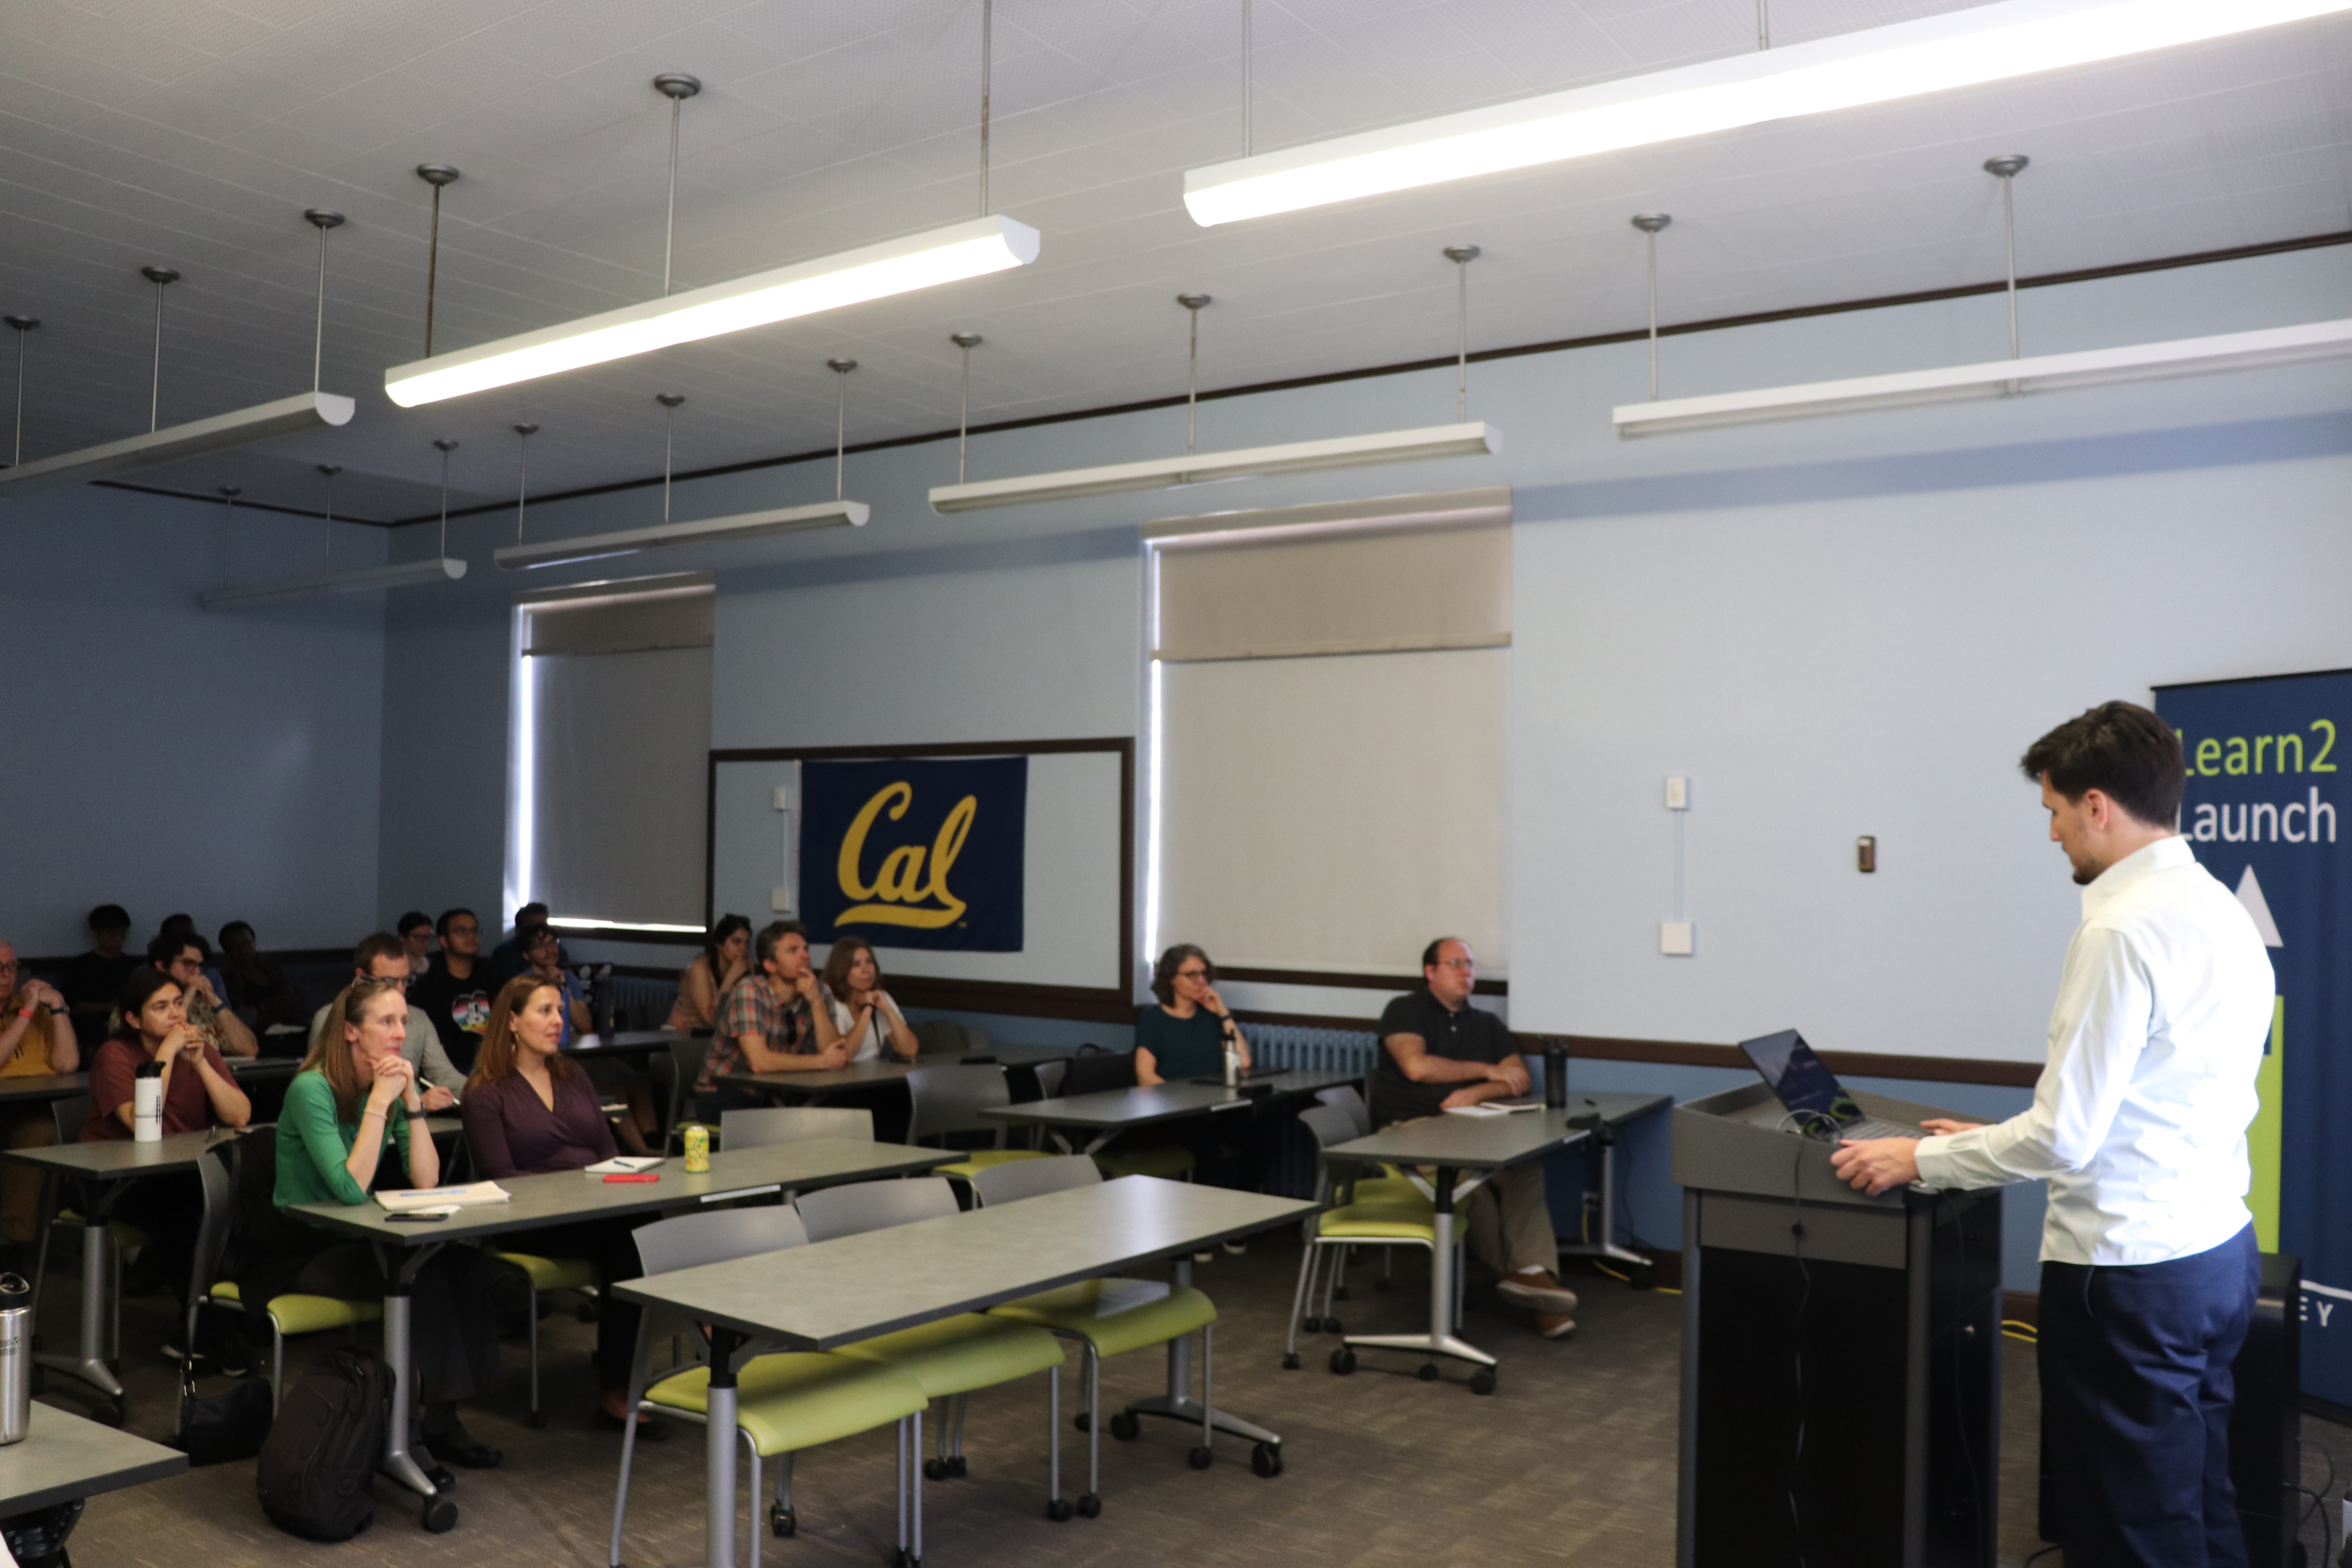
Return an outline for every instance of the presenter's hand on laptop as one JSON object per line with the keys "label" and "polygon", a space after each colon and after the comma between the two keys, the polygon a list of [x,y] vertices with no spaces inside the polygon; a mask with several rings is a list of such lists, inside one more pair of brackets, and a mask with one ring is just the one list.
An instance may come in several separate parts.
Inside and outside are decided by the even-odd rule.
{"label": "presenter's hand on laptop", "polygon": [[[1846,1141],[1831,1156],[1836,1175],[1872,1197],[1919,1180],[1916,1141],[1907,1139]],[[1932,1134],[1948,1135],[1982,1125],[1933,1118],[1918,1123]]]}

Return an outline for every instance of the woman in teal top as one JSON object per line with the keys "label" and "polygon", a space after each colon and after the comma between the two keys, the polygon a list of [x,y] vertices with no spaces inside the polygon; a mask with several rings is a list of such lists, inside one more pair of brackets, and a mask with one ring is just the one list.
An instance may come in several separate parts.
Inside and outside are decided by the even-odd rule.
{"label": "woman in teal top", "polygon": [[1135,1029],[1136,1080],[1140,1087],[1223,1076],[1226,1039],[1230,1039],[1244,1071],[1251,1066],[1247,1043],[1214,985],[1214,968],[1201,947],[1187,943],[1170,947],[1156,964],[1152,986],[1158,1003],[1139,1008]]}
{"label": "woman in teal top", "polygon": [[[278,1125],[273,1196],[277,1210],[305,1203],[364,1204],[373,1187],[428,1187],[440,1184],[440,1158],[425,1121],[414,1067],[401,1056],[408,1012],[404,993],[392,982],[362,979],[344,990],[328,1009],[301,1070],[289,1083]],[[494,1468],[503,1455],[467,1435],[456,1414],[456,1401],[495,1394],[501,1380],[496,1314],[482,1308],[495,1290],[499,1265],[478,1248],[446,1246],[415,1272],[409,1291],[412,1359],[425,1408],[421,1435],[433,1458],[473,1468]],[[331,1233],[280,1214],[258,1257],[244,1270],[245,1300],[256,1304],[289,1292],[369,1300],[383,1293],[383,1283],[372,1246],[336,1241]],[[455,1483],[436,1462],[425,1472],[438,1486]]]}

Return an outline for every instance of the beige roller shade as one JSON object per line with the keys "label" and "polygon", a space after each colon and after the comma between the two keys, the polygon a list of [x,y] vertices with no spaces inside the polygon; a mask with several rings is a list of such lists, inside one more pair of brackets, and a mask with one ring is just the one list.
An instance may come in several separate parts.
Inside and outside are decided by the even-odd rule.
{"label": "beige roller shade", "polygon": [[709,581],[679,583],[642,590],[605,590],[527,602],[523,652],[528,655],[605,654],[711,647],[714,641],[715,588]]}

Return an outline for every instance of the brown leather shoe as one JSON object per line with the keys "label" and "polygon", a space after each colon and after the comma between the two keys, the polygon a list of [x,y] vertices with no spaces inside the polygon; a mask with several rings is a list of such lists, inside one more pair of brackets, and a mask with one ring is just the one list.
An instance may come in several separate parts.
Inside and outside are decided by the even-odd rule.
{"label": "brown leather shoe", "polygon": [[1561,1286],[1549,1271],[1511,1273],[1497,1284],[1497,1295],[1507,1303],[1545,1313],[1565,1316],[1573,1312],[1580,1302],[1574,1292]]}
{"label": "brown leather shoe", "polygon": [[1573,1331],[1576,1326],[1573,1318],[1564,1314],[1552,1314],[1536,1313],[1532,1319],[1533,1327],[1538,1334],[1548,1339],[1562,1338]]}

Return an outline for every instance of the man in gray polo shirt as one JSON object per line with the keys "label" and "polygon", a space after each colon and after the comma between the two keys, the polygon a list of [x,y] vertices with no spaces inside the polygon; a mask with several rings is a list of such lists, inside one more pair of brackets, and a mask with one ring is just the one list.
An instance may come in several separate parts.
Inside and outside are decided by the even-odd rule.
{"label": "man in gray polo shirt", "polygon": [[[467,1079],[447,1056],[431,1017],[413,1002],[408,1005],[405,1035],[400,1054],[417,1069],[423,1107],[428,1111],[445,1110],[457,1103]],[[379,931],[362,940],[354,951],[354,979],[390,979],[408,987],[408,954],[399,936]],[[313,1014],[310,1037],[314,1041],[332,1003]]]}

